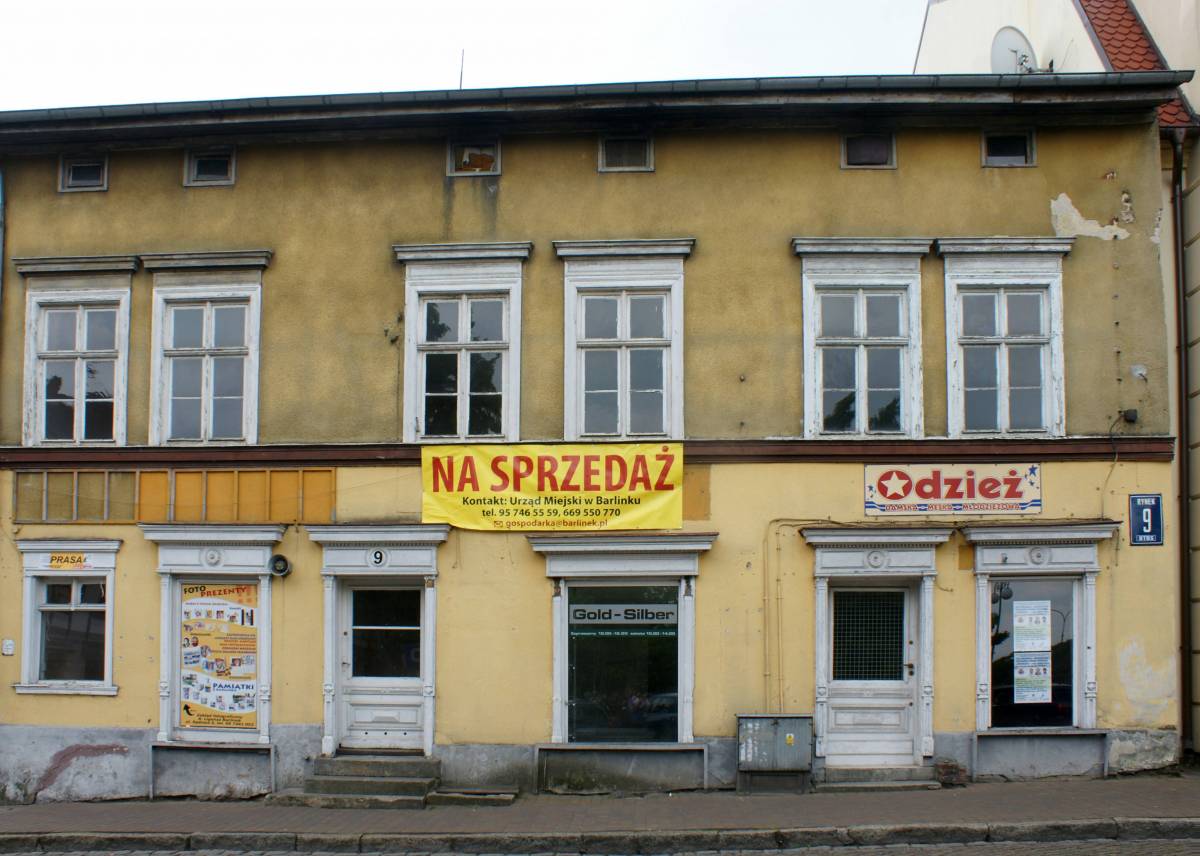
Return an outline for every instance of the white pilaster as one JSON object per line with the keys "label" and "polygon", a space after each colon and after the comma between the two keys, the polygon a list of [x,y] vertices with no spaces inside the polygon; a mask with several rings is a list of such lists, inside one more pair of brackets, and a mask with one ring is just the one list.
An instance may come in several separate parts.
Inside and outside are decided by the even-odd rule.
{"label": "white pilaster", "polygon": [[815,674],[815,708],[814,729],[816,733],[815,755],[822,758],[825,753],[825,737],[827,726],[829,691],[829,630],[828,626],[829,604],[828,578],[818,577],[816,581],[815,624],[815,649],[816,653]]}
{"label": "white pilaster", "polygon": [[921,754],[926,757],[932,756],[934,752],[933,721],[934,675],[934,576],[925,576],[921,579],[919,612],[920,628],[920,669],[919,673],[920,687],[920,724]]}
{"label": "white pilaster", "polygon": [[258,729],[258,743],[270,744],[272,657],[273,642],[272,637],[273,632],[271,587],[272,577],[270,573],[264,573],[258,576],[259,594],[259,611],[262,618],[259,628],[259,651],[260,663]]}
{"label": "white pilaster", "polygon": [[337,641],[339,637],[339,629],[337,619],[335,578],[329,574],[322,574],[324,628],[323,639],[324,655],[323,678],[323,713],[322,756],[332,756],[336,750],[337,730],[335,696],[335,691],[337,676]]}
{"label": "white pilaster", "polygon": [[977,658],[976,673],[976,729],[982,731],[990,728],[990,680],[991,658],[991,618],[990,581],[987,574],[977,574],[975,579],[976,597],[976,654]]}
{"label": "white pilaster", "polygon": [[677,625],[678,631],[679,659],[679,687],[678,740],[682,743],[692,743],[694,738],[693,727],[695,673],[695,611],[694,578],[683,578],[680,587],[680,613]]}
{"label": "white pilaster", "polygon": [[[552,715],[552,730],[551,743],[565,743],[567,730],[567,669],[566,646],[557,644],[553,646]],[[565,639],[567,633],[565,584],[560,580],[554,580],[554,591],[552,601],[552,627],[555,640]]]}
{"label": "white pilaster", "polygon": [[422,659],[422,692],[424,709],[423,726],[423,752],[428,756],[433,754],[435,728],[436,682],[436,653],[433,641],[436,637],[437,598],[436,577],[428,576],[424,578],[423,605],[423,642],[421,655]]}
{"label": "white pilaster", "polygon": [[174,613],[174,589],[172,577],[163,573],[160,577],[160,658],[159,700],[160,718],[157,740],[162,743],[170,739],[173,728],[173,718],[171,686],[174,674],[174,659],[176,651],[176,629],[179,623],[172,620]]}
{"label": "white pilaster", "polygon": [[1085,573],[1083,581],[1083,595],[1084,599],[1083,622],[1084,649],[1083,654],[1084,682],[1083,703],[1080,716],[1079,727],[1094,728],[1096,724],[1097,690],[1096,649],[1096,623],[1095,619],[1096,597],[1096,571]]}

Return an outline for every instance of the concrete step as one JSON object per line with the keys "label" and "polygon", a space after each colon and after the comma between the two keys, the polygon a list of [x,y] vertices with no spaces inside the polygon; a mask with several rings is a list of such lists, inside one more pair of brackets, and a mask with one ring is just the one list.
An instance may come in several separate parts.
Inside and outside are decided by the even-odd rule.
{"label": "concrete step", "polygon": [[438,779],[425,777],[398,777],[315,775],[306,778],[304,785],[304,792],[310,794],[345,795],[405,795],[424,796],[436,787]]}
{"label": "concrete step", "polygon": [[933,781],[913,781],[879,782],[861,781],[855,782],[821,783],[813,785],[813,791],[817,793],[845,793],[888,792],[936,790],[942,789],[940,783]]}
{"label": "concrete step", "polygon": [[267,795],[265,801],[272,805],[346,809],[424,809],[426,805],[424,796],[401,795],[339,795],[306,793],[298,789],[290,789]]}
{"label": "concrete step", "polygon": [[313,774],[323,776],[330,776],[440,778],[440,760],[421,755],[339,755],[332,757],[319,757],[314,760]]}
{"label": "concrete step", "polygon": [[434,791],[426,797],[426,804],[448,806],[452,805],[467,806],[504,806],[511,805],[517,797],[516,789],[500,791],[489,791],[481,789],[465,789],[452,791]]}
{"label": "concrete step", "polygon": [[847,767],[826,767],[824,778],[825,783],[860,782],[934,781],[936,769],[932,766],[907,766],[869,768]]}

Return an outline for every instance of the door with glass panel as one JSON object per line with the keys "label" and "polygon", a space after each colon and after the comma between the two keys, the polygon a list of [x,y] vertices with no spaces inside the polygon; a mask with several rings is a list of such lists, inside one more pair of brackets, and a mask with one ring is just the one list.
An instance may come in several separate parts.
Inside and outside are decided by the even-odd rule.
{"label": "door with glass panel", "polygon": [[423,745],[424,713],[422,686],[422,588],[373,588],[348,585],[342,589],[340,624],[340,745],[345,748],[418,749]]}
{"label": "door with glass panel", "polygon": [[914,595],[910,589],[845,588],[832,590],[828,625],[830,634],[830,695],[825,739],[826,763],[828,767],[861,767],[906,766],[921,762],[918,754],[915,657],[919,647],[916,637],[918,625],[914,618]]}

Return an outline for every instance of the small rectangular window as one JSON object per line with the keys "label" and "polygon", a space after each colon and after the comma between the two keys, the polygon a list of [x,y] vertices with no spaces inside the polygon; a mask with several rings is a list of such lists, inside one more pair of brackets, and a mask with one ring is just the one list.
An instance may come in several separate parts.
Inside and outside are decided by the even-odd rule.
{"label": "small rectangular window", "polygon": [[983,166],[1028,166],[1034,164],[1033,149],[1033,138],[1031,132],[985,132],[983,142]]}
{"label": "small rectangular window", "polygon": [[65,156],[60,159],[59,192],[92,191],[106,191],[108,183],[107,171],[108,161],[104,154],[94,156]]}
{"label": "small rectangular window", "polygon": [[235,153],[233,149],[224,148],[198,151],[188,150],[185,160],[185,186],[215,186],[232,185],[235,181]]}
{"label": "small rectangular window", "polygon": [[450,142],[448,149],[448,175],[500,175],[500,141],[477,141],[475,142]]}
{"label": "small rectangular window", "polygon": [[654,170],[652,140],[647,137],[612,137],[602,139],[600,143],[598,168],[600,172],[629,171],[649,172]]}
{"label": "small rectangular window", "polygon": [[842,152],[843,156],[842,166],[854,168],[895,168],[894,136],[890,133],[866,133],[864,134],[850,134],[843,136]]}

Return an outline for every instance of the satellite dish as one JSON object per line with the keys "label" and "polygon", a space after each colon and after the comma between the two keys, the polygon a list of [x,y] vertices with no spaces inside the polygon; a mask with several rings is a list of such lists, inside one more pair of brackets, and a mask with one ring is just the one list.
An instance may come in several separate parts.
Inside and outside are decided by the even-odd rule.
{"label": "satellite dish", "polygon": [[1038,68],[1036,58],[1031,43],[1021,31],[1014,27],[1007,26],[1000,29],[994,37],[991,50],[991,71],[997,74],[1014,74],[1035,72]]}

